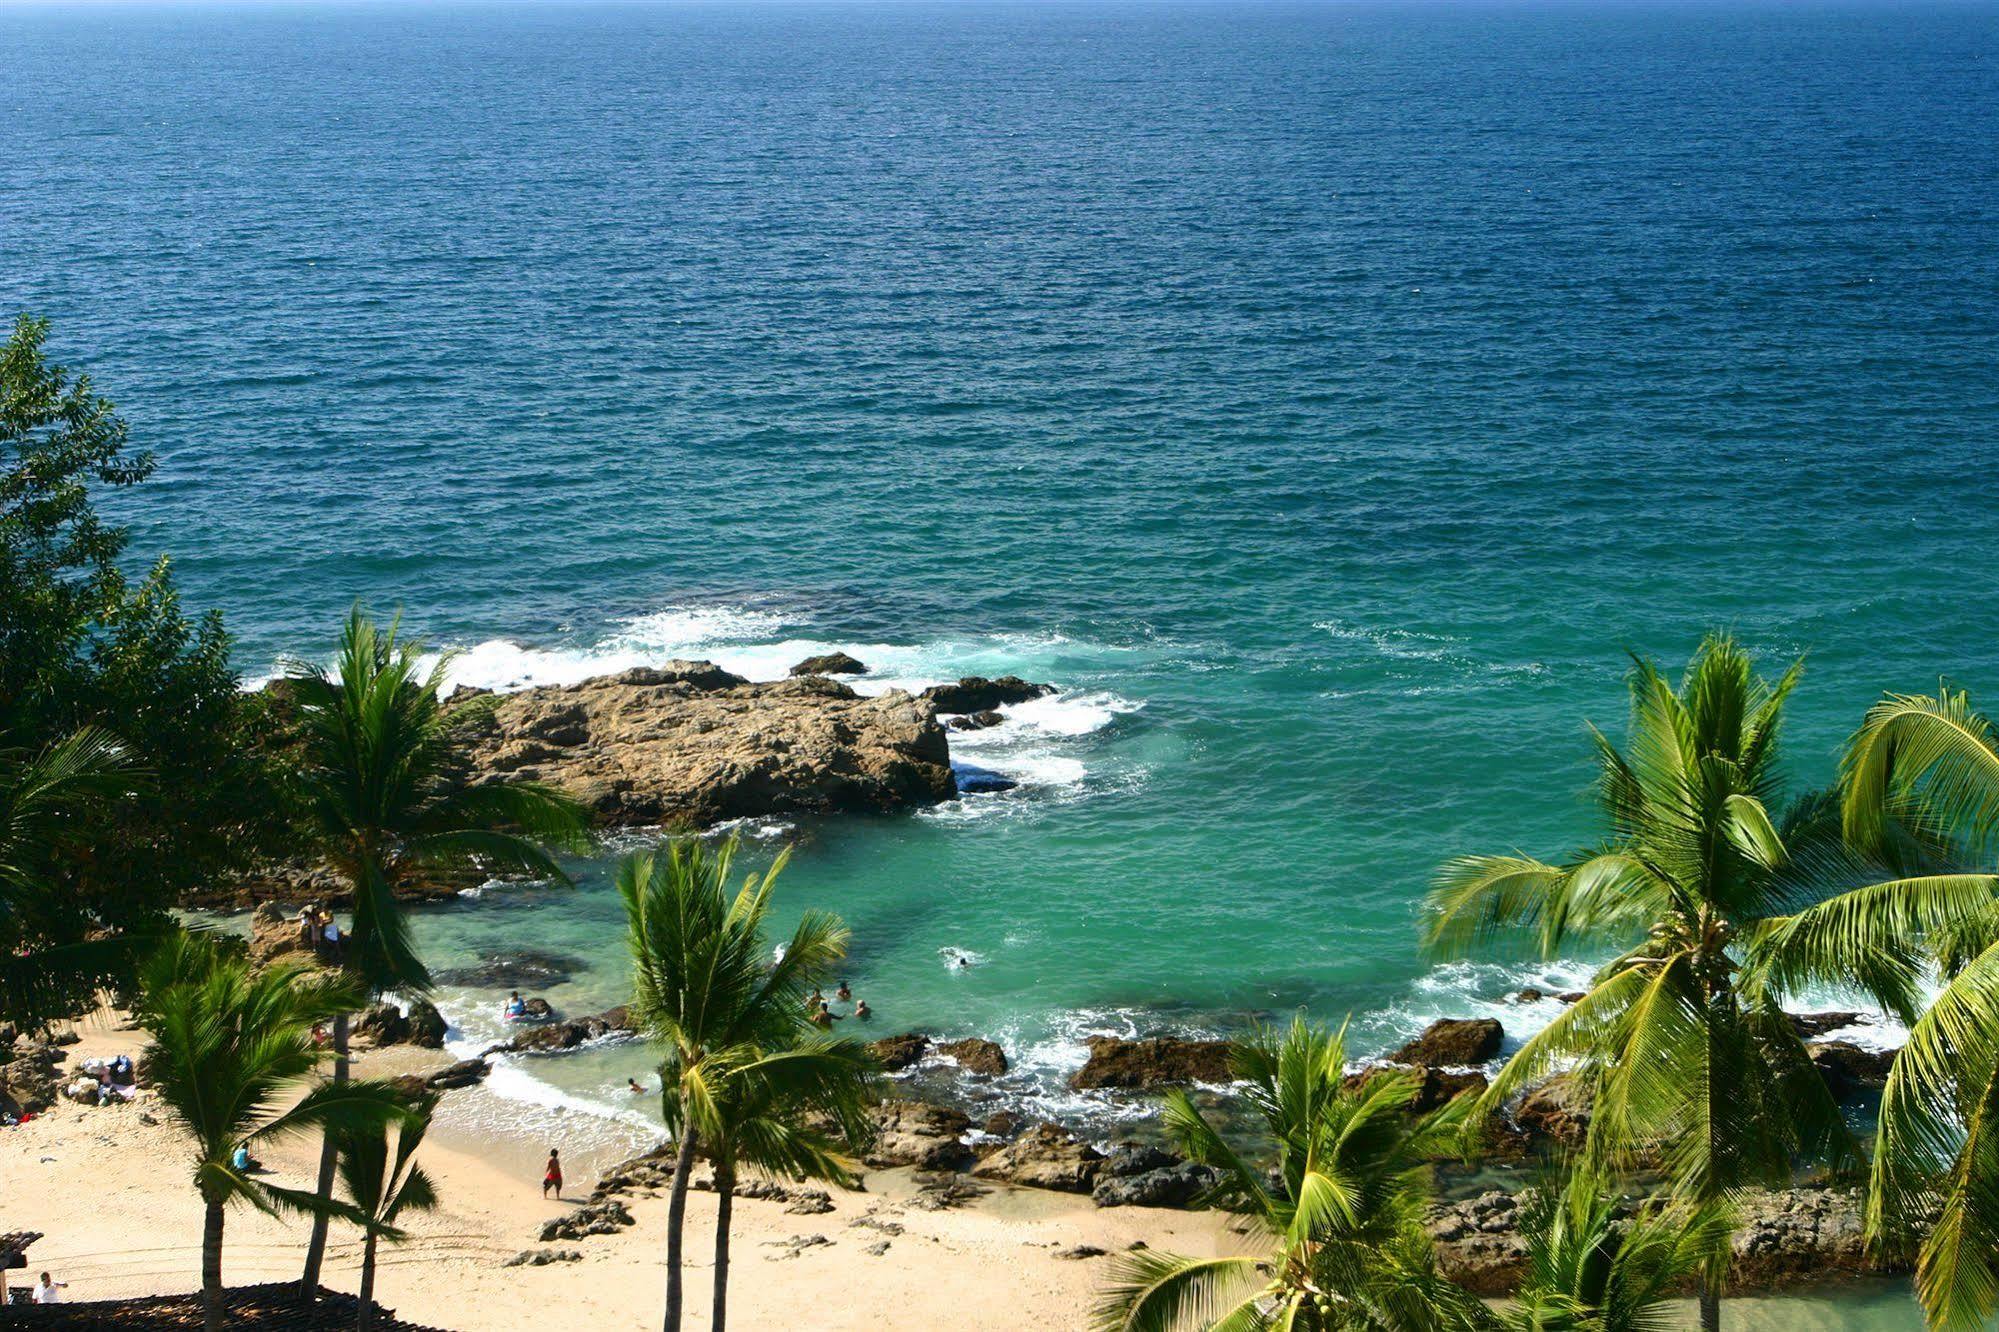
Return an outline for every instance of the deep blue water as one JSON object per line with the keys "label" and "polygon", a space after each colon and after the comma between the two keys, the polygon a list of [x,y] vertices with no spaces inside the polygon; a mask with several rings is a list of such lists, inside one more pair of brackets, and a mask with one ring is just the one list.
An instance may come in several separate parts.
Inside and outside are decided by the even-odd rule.
{"label": "deep blue water", "polygon": [[[1999,11],[1989,6],[925,4],[6,8],[0,25],[0,308],[49,314],[61,357],[92,372],[162,459],[159,479],[117,503],[144,555],[171,550],[190,602],[224,607],[252,676],[282,650],[323,651],[351,599],[397,606],[430,638],[476,648],[467,675],[504,683],[683,650],[776,671],[814,644],[849,646],[893,680],[1012,668],[1065,686],[1060,705],[985,736],[964,756],[1027,784],[941,816],[806,826],[786,905],[830,904],[854,923],[856,982],[890,1024],[998,1033],[1052,1076],[1091,1025],[1355,1009],[1374,1042],[1505,991],[1533,968],[1428,968],[1414,948],[1413,906],[1437,861],[1468,850],[1558,851],[1587,836],[1585,716],[1616,729],[1625,649],[1681,659],[1708,626],[1732,626],[1776,664],[1809,651],[1790,748],[1800,783],[1826,781],[1840,740],[1882,688],[1998,687],[1999,545]],[[503,895],[426,925],[440,950],[552,937],[593,964],[570,998],[608,1001],[618,985],[615,905],[593,876],[576,896]],[[566,1077],[583,1092],[621,1076],[609,1065]]]}

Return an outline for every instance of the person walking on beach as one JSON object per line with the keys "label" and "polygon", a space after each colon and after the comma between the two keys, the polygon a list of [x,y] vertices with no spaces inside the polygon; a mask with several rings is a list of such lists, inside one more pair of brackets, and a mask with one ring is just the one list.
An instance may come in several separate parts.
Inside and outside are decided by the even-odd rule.
{"label": "person walking on beach", "polygon": [[547,1198],[552,1187],[556,1199],[560,1201],[563,1182],[562,1170],[557,1149],[551,1149],[547,1162],[542,1187],[543,1198]]}

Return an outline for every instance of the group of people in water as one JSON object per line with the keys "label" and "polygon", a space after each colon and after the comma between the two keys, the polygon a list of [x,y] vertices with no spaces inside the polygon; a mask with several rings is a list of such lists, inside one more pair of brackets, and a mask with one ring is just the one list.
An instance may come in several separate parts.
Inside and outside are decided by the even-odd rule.
{"label": "group of people in water", "polygon": [[308,904],[301,908],[297,918],[300,945],[315,956],[336,964],[341,961],[342,932],[332,912],[321,908],[315,904]]}
{"label": "group of people in water", "polygon": [[848,1015],[865,1022],[872,1017],[872,1012],[865,1000],[855,1001],[848,982],[842,979],[834,997],[836,1001],[843,1003],[852,1002],[854,1006],[850,1014],[832,1012],[831,1004],[816,987],[806,1001],[809,1020],[814,1024],[823,1028],[830,1028],[835,1021],[844,1020]]}

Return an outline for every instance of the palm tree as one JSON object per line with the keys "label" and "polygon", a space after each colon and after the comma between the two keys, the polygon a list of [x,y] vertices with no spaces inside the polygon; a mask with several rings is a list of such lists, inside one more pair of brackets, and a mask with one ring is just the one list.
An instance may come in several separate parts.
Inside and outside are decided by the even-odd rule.
{"label": "palm tree", "polygon": [[[712,1332],[725,1330],[733,1200],[740,1170],[746,1166],[765,1175],[794,1180],[820,1180],[851,1188],[858,1182],[849,1151],[872,1132],[867,1113],[879,1098],[880,1064],[860,1042],[813,1034],[801,1005],[790,1005],[795,1045],[769,1053],[751,1045],[709,1056],[708,1084],[714,1091],[698,1124],[703,1156],[713,1164],[717,1208]],[[678,1094],[677,1080],[669,1079],[662,1090],[669,1129],[685,1135],[686,1113]]]}
{"label": "palm tree", "polygon": [[319,1083],[288,1109],[279,1108],[283,1096],[318,1070],[325,1056],[312,1035],[313,1026],[355,1006],[360,990],[348,980],[308,975],[296,966],[279,965],[260,969],[208,938],[176,931],[141,966],[138,1017],[151,1036],[144,1062],[161,1098],[194,1142],[194,1182],[206,1208],[201,1276],[206,1327],[212,1332],[223,1324],[221,1257],[226,1207],[239,1201],[271,1214],[288,1211],[362,1219],[353,1209],[306,1191],[285,1188],[236,1169],[234,1150],[309,1131],[362,1131],[402,1115],[391,1088],[376,1082]]}
{"label": "palm tree", "polygon": [[[1782,1183],[1799,1157],[1845,1164],[1859,1158],[1834,1101],[1778,1002],[1788,982],[1835,966],[1901,1012],[1911,1008],[1915,973],[1909,948],[1883,936],[1835,940],[1797,928],[1784,914],[1827,896],[1827,882],[1870,871],[1836,852],[1837,836],[1822,823],[1825,801],[1806,799],[1779,826],[1777,744],[1784,705],[1801,673],[1801,662],[1768,683],[1731,639],[1717,635],[1702,642],[1677,689],[1650,663],[1637,659],[1630,678],[1631,726],[1623,749],[1591,728],[1601,768],[1597,796],[1609,827],[1605,839],[1554,865],[1520,855],[1461,857],[1441,869],[1425,928],[1432,949],[1457,954],[1507,929],[1531,930],[1548,956],[1575,942],[1628,949],[1599,971],[1588,994],[1516,1053],[1483,1096],[1479,1113],[1490,1113],[1523,1087],[1572,1061],[1594,1097],[1588,1151],[1599,1166],[1661,1156],[1673,1196],[1691,1208],[1711,1209],[1750,1183]],[[1727,1254],[1717,1252],[1702,1282],[1700,1318],[1709,1332],[1716,1328]],[[1757,952],[1746,972],[1736,958],[1753,944]]]}
{"label": "palm tree", "polygon": [[704,1125],[720,1123],[717,1103],[728,1074],[751,1062],[745,1051],[782,1051],[793,1045],[809,986],[823,982],[845,953],[848,932],[832,915],[808,910],[775,960],[764,931],[772,889],[789,857],[788,847],[762,875],[749,874],[732,897],[727,887],[740,841],[733,835],[712,850],[696,839],[677,840],[665,853],[638,853],[622,863],[616,881],[625,906],[634,972],[633,1019],[663,1051],[664,1098],[669,1118],[678,1124],[676,1165],[668,1216],[668,1279],[664,1328],[678,1332],[683,1307],[682,1264],[686,1196]]}
{"label": "palm tree", "polygon": [[1521,1211],[1520,1230],[1528,1244],[1528,1270],[1503,1321],[1512,1332],[1650,1332],[1668,1322],[1666,1307],[1683,1284],[1707,1270],[1717,1250],[1728,1245],[1731,1223],[1724,1210],[1713,1208],[1688,1214],[1677,1209],[1647,1206],[1624,1218],[1599,1174],[1584,1167],[1573,1171],[1564,1187],[1545,1186],[1528,1191]]}
{"label": "palm tree", "polygon": [[[1920,939],[1944,986],[1917,1021],[1892,1067],[1879,1109],[1869,1204],[1869,1231],[1886,1248],[1916,1254],[1916,1292],[1933,1327],[1985,1327],[1999,1305],[1999,1024],[1999,877],[1963,866],[1989,866],[1999,834],[1999,742],[1966,693],[1943,684],[1935,695],[1887,695],[1868,712],[1843,758],[1842,820],[1848,846],[1875,857],[1896,857],[1912,838],[1930,851],[1929,859],[1960,868],[1857,889],[1796,914],[1773,942],[1798,953],[1853,950],[1879,938]],[[1800,975],[1829,979],[1837,969],[1797,966]]]}
{"label": "palm tree", "polygon": [[[430,975],[412,946],[408,922],[395,895],[398,889],[441,869],[474,865],[568,881],[546,848],[579,846],[585,824],[581,808],[567,797],[532,783],[466,784],[459,769],[460,725],[483,707],[479,701],[447,711],[442,700],[451,654],[441,654],[426,669],[419,645],[399,640],[394,622],[384,631],[357,606],[346,622],[337,659],[330,669],[295,661],[286,666],[302,739],[300,794],[310,844],[353,887],[354,911],[341,962],[370,996],[391,990],[420,993],[430,988]],[[316,1291],[326,1242],[326,1220],[316,1218],[301,1284],[306,1296]],[[334,1081],[347,1079],[348,1017],[343,1013],[333,1022]],[[317,1190],[322,1198],[332,1198],[336,1151],[330,1137],[322,1149]]]}
{"label": "palm tree", "polygon": [[371,1322],[378,1241],[400,1242],[405,1236],[395,1225],[402,1213],[428,1211],[439,1205],[433,1182],[414,1161],[440,1096],[429,1092],[408,1103],[408,1116],[396,1131],[392,1148],[387,1124],[339,1135],[339,1175],[347,1193],[363,1219],[365,1235],[358,1302],[357,1328],[364,1332]]}
{"label": "palm tree", "polygon": [[1191,1159],[1217,1168],[1220,1179],[1206,1200],[1237,1214],[1242,1232],[1265,1237],[1268,1253],[1198,1259],[1144,1250],[1121,1257],[1095,1313],[1094,1325],[1105,1332],[1164,1332],[1184,1328],[1326,1332],[1330,1329],[1407,1330],[1478,1326],[1491,1321],[1478,1300],[1437,1275],[1421,1215],[1431,1196],[1431,1160],[1454,1152],[1462,1136],[1463,1099],[1423,1117],[1410,1113],[1420,1082],[1406,1070],[1384,1070],[1357,1081],[1344,1076],[1345,1037],[1296,1019],[1287,1032],[1261,1031],[1232,1048],[1232,1070],[1278,1152],[1275,1167],[1267,1172],[1237,1153],[1182,1092],[1169,1093],[1162,1110],[1166,1132]]}
{"label": "palm tree", "polygon": [[83,816],[135,782],[122,744],[101,730],[87,727],[36,753],[0,752],[0,1012],[16,1023],[31,1026],[72,1014],[87,1005],[101,986],[131,979],[137,938],[121,936],[92,939],[89,913],[58,882],[65,852],[87,846],[90,831]]}

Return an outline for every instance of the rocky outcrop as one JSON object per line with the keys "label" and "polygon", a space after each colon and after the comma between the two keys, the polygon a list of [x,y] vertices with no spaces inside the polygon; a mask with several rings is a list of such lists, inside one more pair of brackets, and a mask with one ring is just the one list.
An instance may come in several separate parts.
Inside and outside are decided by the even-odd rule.
{"label": "rocky outcrop", "polygon": [[919,1101],[889,1099],[876,1107],[872,1115],[876,1132],[875,1139],[864,1156],[867,1165],[878,1168],[913,1166],[929,1170],[952,1170],[970,1160],[973,1152],[960,1140],[971,1127],[971,1119],[960,1111]]}
{"label": "rocky outcrop", "polygon": [[538,1233],[539,1240],[544,1244],[561,1239],[577,1240],[588,1236],[612,1234],[637,1223],[623,1203],[612,1198],[583,1205],[543,1223]]}
{"label": "rocky outcrop", "polygon": [[555,1053],[608,1037],[633,1035],[635,1031],[628,1008],[621,1004],[600,1014],[527,1026],[507,1041],[489,1047],[482,1053]]}
{"label": "rocky outcrop", "polygon": [[1004,715],[996,711],[983,711],[975,713],[951,717],[946,724],[949,730],[970,731],[985,729],[1002,724],[1005,719]]}
{"label": "rocky outcrop", "polygon": [[1447,1019],[1434,1021],[1416,1038],[1389,1057],[1394,1062],[1432,1067],[1472,1067],[1486,1063],[1498,1054],[1504,1037],[1502,1025],[1495,1019]]}
{"label": "rocky outcrop", "polygon": [[[1826,1279],[1836,1279],[1894,1270],[1877,1265],[1866,1251],[1863,1198],[1855,1191],[1826,1188],[1747,1192],[1737,1200],[1738,1225],[1732,1241],[1731,1288],[1738,1292],[1774,1289]],[[1434,1207],[1427,1219],[1441,1273],[1478,1294],[1495,1296],[1515,1289],[1527,1265],[1527,1245],[1522,1233],[1519,1199],[1506,1193],[1488,1192],[1476,1198]]]}
{"label": "rocky outcrop", "polygon": [[65,1058],[60,1048],[52,1044],[18,1043],[12,1047],[10,1060],[0,1067],[0,1113],[17,1118],[24,1113],[39,1114],[48,1110],[55,1102],[61,1090],[61,1070]]}
{"label": "rocky outcrop", "polygon": [[817,675],[827,676],[838,675],[866,675],[868,668],[861,661],[842,651],[835,652],[808,657],[790,668],[789,674],[794,677]]}
{"label": "rocky outcrop", "polygon": [[1475,1072],[1453,1072],[1426,1066],[1407,1068],[1386,1064],[1375,1066],[1346,1079],[1347,1086],[1362,1090],[1375,1079],[1390,1071],[1405,1073],[1415,1078],[1416,1091],[1407,1108],[1420,1115],[1440,1108],[1463,1094],[1476,1094],[1484,1091],[1489,1082],[1484,1074]]}
{"label": "rocky outcrop", "polygon": [[990,712],[1001,707],[1033,700],[1056,692],[1053,686],[1028,682],[1016,676],[1009,675],[991,679],[980,677],[965,677],[953,684],[933,686],[925,689],[920,696],[931,703],[937,712],[949,714],[974,714]]}
{"label": "rocky outcrop", "polygon": [[1807,1050],[1834,1095],[1843,1098],[1852,1096],[1865,1089],[1884,1088],[1897,1052],[1872,1050],[1844,1041],[1808,1044]]}
{"label": "rocky outcrop", "polygon": [[[182,893],[181,902],[186,907],[215,910],[246,910],[271,902],[294,913],[299,906],[309,903],[332,909],[350,909],[353,902],[352,884],[325,865],[308,859],[269,863],[246,872],[220,878]],[[409,901],[442,901],[454,898],[461,890],[478,885],[487,876],[475,870],[439,870],[429,873],[424,880],[397,886],[396,897]]]}
{"label": "rocky outcrop", "polygon": [[262,966],[282,959],[288,962],[313,962],[316,958],[303,939],[296,908],[289,910],[275,902],[267,902],[255,908],[250,921],[249,955],[253,963]]}
{"label": "rocky outcrop", "polygon": [[975,1176],[1023,1186],[1078,1193],[1091,1193],[1103,1155],[1094,1148],[1058,1125],[1043,1122],[980,1160],[971,1170]]}
{"label": "rocky outcrop", "polygon": [[407,1012],[392,1001],[377,1004],[363,1013],[355,1025],[354,1036],[357,1043],[375,1047],[403,1044],[432,1049],[442,1048],[447,1031],[446,1021],[435,1006],[420,996],[407,1000]]}
{"label": "rocky outcrop", "polygon": [[1194,1163],[1158,1148],[1137,1144],[1123,1144],[1100,1163],[1091,1197],[1098,1207],[1137,1206],[1185,1208],[1216,1183],[1218,1173],[1211,1167]]}
{"label": "rocky outcrop", "polygon": [[1512,1108],[1511,1116],[1514,1126],[1530,1139],[1570,1148],[1580,1146],[1588,1133],[1591,1099],[1588,1087],[1572,1074],[1559,1074],[1527,1092]]}
{"label": "rocky outcrop", "polygon": [[1816,1038],[1830,1032],[1865,1022],[1865,1015],[1853,1011],[1835,1010],[1813,1013],[1788,1015],[1794,1029],[1800,1037],[1808,1040]]}
{"label": "rocky outcrop", "polygon": [[1105,1088],[1140,1090],[1190,1082],[1219,1083],[1230,1081],[1229,1042],[1160,1037],[1137,1040],[1098,1036],[1088,1038],[1089,1059],[1069,1082],[1074,1090]]}
{"label": "rocky outcrop", "polygon": [[898,810],[944,802],[956,795],[945,736],[931,706],[895,689],[870,698],[822,675],[753,684],[704,662],[673,662],[662,668],[641,668],[571,686],[541,688],[479,701],[466,723],[474,781],[529,779],[547,782],[579,798],[607,825],[701,825],[733,818],[774,814]]}
{"label": "rocky outcrop", "polygon": [[870,1043],[868,1049],[888,1072],[900,1072],[918,1064],[926,1055],[930,1047],[930,1038],[920,1033],[906,1033],[901,1035],[883,1038]]}
{"label": "rocky outcrop", "polygon": [[936,1046],[938,1052],[952,1058],[966,1072],[988,1076],[997,1076],[1008,1072],[1009,1064],[1003,1049],[994,1042],[978,1038],[968,1038]]}

